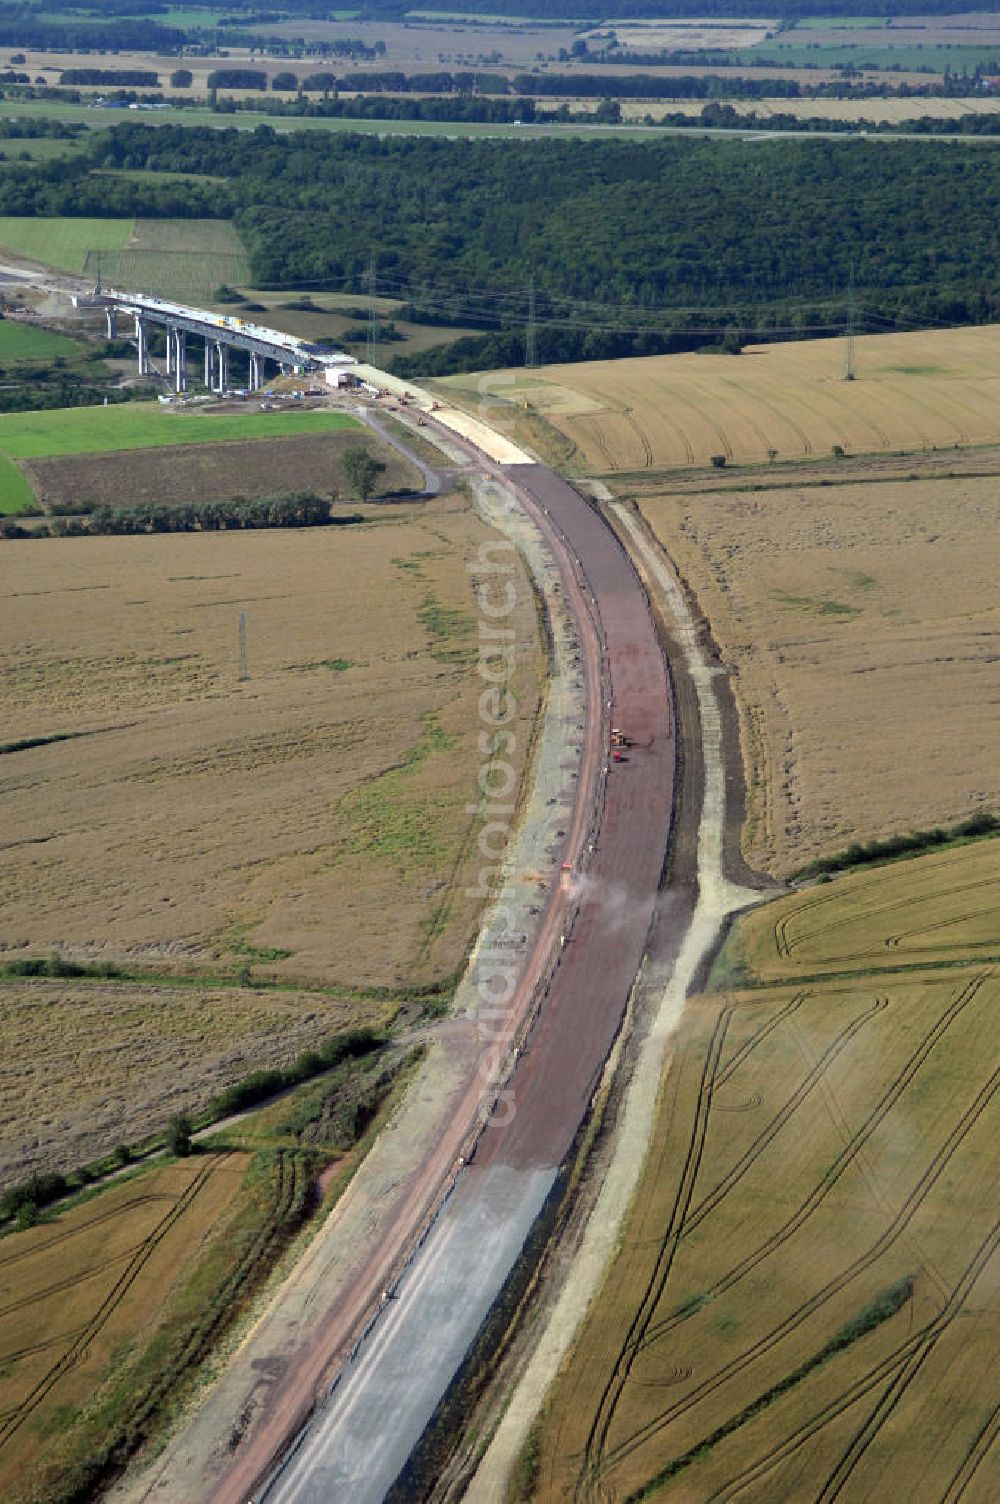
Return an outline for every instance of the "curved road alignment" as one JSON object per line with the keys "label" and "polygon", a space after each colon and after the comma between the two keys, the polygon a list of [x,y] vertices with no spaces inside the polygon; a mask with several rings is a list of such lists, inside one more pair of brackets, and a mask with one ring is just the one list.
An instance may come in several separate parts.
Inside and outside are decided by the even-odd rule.
{"label": "curved road alignment", "polygon": [[628,1088],[612,1160],[567,1277],[488,1448],[463,1496],[468,1504],[505,1504],[507,1481],[526,1438],[614,1258],[622,1228],[644,1168],[647,1148],[655,1131],[662,1076],[681,1011],[705,957],[715,945],[727,916],[764,900],[768,893],[734,884],[725,876],[726,774],[722,721],[714,683],[720,671],[707,661],[697,626],[670,563],[628,507],[614,502],[613,511],[657,597],[684,658],[696,695],[704,779],[697,829],[697,898],[693,914],[686,922],[679,951],[664,975],[648,978],[659,994],[655,1015],[642,1042]]}
{"label": "curved road alignment", "polygon": [[[545,999],[507,1085],[516,1107],[512,1118],[486,1125],[469,1164],[379,1318],[356,1348],[329,1397],[268,1486],[253,1496],[270,1504],[317,1500],[379,1504],[399,1473],[513,1266],[575,1136],[618,1028],[643,955],[666,852],[673,789],[674,747],[666,667],[647,599],[626,554],[610,529],[570,486],[539,465],[510,465],[502,471],[550,541],[563,570],[563,588],[575,604],[589,684],[588,734],[574,834],[588,846],[589,865],[574,879],[567,904],[553,906],[551,920],[564,916],[561,931],[548,922],[533,961]],[[625,762],[608,766],[603,743],[612,718],[634,742]],[[547,939],[556,963],[546,985]],[[512,1015],[524,1007],[524,996],[511,1002]],[[594,642],[595,620],[603,641]]]}

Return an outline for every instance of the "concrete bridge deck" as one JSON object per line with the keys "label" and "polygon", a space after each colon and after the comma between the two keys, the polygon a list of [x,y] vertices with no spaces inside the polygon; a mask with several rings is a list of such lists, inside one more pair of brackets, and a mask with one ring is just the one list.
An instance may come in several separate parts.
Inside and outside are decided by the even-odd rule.
{"label": "concrete bridge deck", "polygon": [[109,340],[118,336],[118,318],[123,315],[134,320],[140,374],[159,374],[150,361],[148,342],[150,328],[159,327],[167,332],[166,376],[172,377],[176,392],[187,390],[187,340],[190,335],[204,342],[204,385],[210,390],[224,392],[228,384],[228,355],[234,349],[249,353],[249,389],[255,390],[265,384],[264,362],[271,361],[283,371],[323,371],[356,365],[353,356],[233,315],[223,315],[147,295],[100,288],[94,291],[93,304],[105,308]]}

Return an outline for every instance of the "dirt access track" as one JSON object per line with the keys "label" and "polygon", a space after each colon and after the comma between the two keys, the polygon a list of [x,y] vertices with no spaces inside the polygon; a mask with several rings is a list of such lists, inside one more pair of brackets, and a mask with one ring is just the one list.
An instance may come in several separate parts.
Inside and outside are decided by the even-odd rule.
{"label": "dirt access track", "polygon": [[[270,1394],[261,1423],[251,1429],[212,1496],[216,1504],[258,1499],[350,1498],[356,1504],[383,1498],[419,1437],[507,1277],[573,1143],[621,1021],[646,945],[669,838],[675,763],[674,728],[666,664],[646,595],[622,546],[594,509],[560,478],[538,465],[497,466],[469,445],[461,445],[483,472],[511,487],[548,542],[579,632],[587,697],[586,733],[562,857],[574,864],[573,878],[555,886],[519,968],[503,1029],[492,1019],[490,1036],[528,1044],[512,1051],[513,1069],[503,1088],[517,1110],[497,1112],[401,1278],[382,1242],[361,1278],[324,1314],[321,1327]],[[429,1176],[443,1188],[455,1178],[455,1146],[466,1146],[480,1103],[479,1060],[469,1054],[467,1082],[439,1146],[398,1207],[391,1242],[399,1249],[402,1230],[414,1241],[425,1225]],[[632,743],[621,763],[612,761],[607,740],[612,723],[623,728]],[[286,1466],[268,1477],[272,1463],[298,1437]],[[383,1303],[376,1321],[380,1290],[392,1286],[399,1298]],[[340,1375],[332,1400],[322,1401],[334,1371]],[[538,1011],[525,1042],[524,1024]]]}

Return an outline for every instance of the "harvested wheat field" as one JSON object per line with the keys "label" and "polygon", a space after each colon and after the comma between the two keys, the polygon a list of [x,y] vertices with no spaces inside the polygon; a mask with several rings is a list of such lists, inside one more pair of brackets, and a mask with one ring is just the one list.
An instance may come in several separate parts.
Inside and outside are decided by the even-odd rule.
{"label": "harvested wheat field", "polygon": [[[828,455],[836,444],[849,453],[983,444],[1000,440],[1000,330],[988,327],[861,337],[856,342],[857,380],[845,384],[843,340],[819,340],[750,347],[740,356],[686,354],[561,365],[495,373],[488,377],[492,419],[513,424],[512,437],[577,473],[605,474],[706,465],[717,455],[725,462],[752,463]],[[474,408],[482,403],[481,377],[464,375],[428,383],[452,400]]]}
{"label": "harvested wheat field", "polygon": [[[0,608],[4,742],[0,762],[0,813],[5,861],[0,887],[1,943],[8,957],[59,948],[79,960],[124,960],[163,971],[260,965],[271,975],[338,986],[418,986],[446,980],[462,962],[477,910],[463,883],[478,768],[475,602],[466,563],[492,534],[460,499],[450,499],[348,529],[28,541],[8,545],[16,574]],[[542,660],[529,581],[519,573],[517,688],[522,726],[532,723]],[[240,681],[238,621],[246,612],[248,679]]]}
{"label": "harvested wheat field", "polygon": [[[995,902],[990,925],[982,922],[983,894],[1000,880],[1000,842],[992,840],[854,875],[755,911],[740,922],[737,947],[743,962],[730,990],[690,1000],[678,1031],[663,1092],[659,1124],[618,1257],[552,1393],[537,1433],[531,1500],[672,1501],[804,1504],[841,1498],[864,1504],[905,1497],[915,1504],[986,1504],[1000,1492],[1000,1463],[994,1445],[1000,1401],[993,1358],[999,1317],[995,1185],[1000,1166],[996,1113],[1000,930]],[[966,964],[928,965],[925,939],[942,925]],[[898,934],[914,886],[927,889],[918,933]],[[787,919],[802,939],[789,956],[774,940]],[[746,970],[746,955],[767,957],[768,984]],[[836,979],[814,979],[837,952],[841,969]],[[876,931],[885,964],[868,964]],[[822,927],[809,903],[814,897],[825,909]]]}
{"label": "harvested wheat field", "polygon": [[744,849],[751,864],[780,877],[853,841],[959,821],[975,811],[1000,806],[997,748],[1000,737],[1000,709],[995,692],[1000,594],[994,562],[1000,543],[995,479],[970,477],[863,484],[801,484],[779,489],[671,494],[668,489],[643,491],[640,510],[693,594],[729,669],[738,704],[748,791]]}
{"label": "harvested wheat field", "polygon": [[258,1070],[278,1067],[354,1025],[389,1023],[395,1008],[391,1003],[305,991],[202,985],[137,984],[83,978],[0,982],[0,1191],[45,1172],[62,1172],[96,1160],[122,1143],[135,1144],[163,1131],[173,1114],[198,1112],[218,1091]]}
{"label": "harvested wheat field", "polygon": [[158,1168],[0,1243],[0,1496],[13,1502],[39,1497],[28,1486],[26,1471],[93,1400],[105,1375],[152,1333],[174,1291],[185,1281],[209,1232],[230,1207],[246,1169],[246,1155],[212,1154]]}

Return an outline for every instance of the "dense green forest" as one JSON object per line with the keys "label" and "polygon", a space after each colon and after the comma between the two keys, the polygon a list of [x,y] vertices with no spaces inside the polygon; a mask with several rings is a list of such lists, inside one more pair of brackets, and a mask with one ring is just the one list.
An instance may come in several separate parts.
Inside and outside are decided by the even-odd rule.
{"label": "dense green forest", "polygon": [[[406,317],[435,325],[482,329],[481,336],[419,359],[421,369],[445,370],[512,359],[523,339],[528,283],[534,283],[540,357],[574,359],[712,344],[727,332],[731,346],[752,335],[787,337],[841,327],[850,268],[854,265],[864,328],[907,327],[928,322],[982,322],[1000,316],[1000,155],[989,147],[927,142],[679,138],[517,141],[378,138],[369,135],[225,130],[128,123],[94,135],[74,157],[8,166],[0,182],[0,214],[232,215],[248,246],[256,285],[367,291],[373,254],[378,291],[407,300]],[[213,175],[225,183],[110,177],[107,168]]]}

